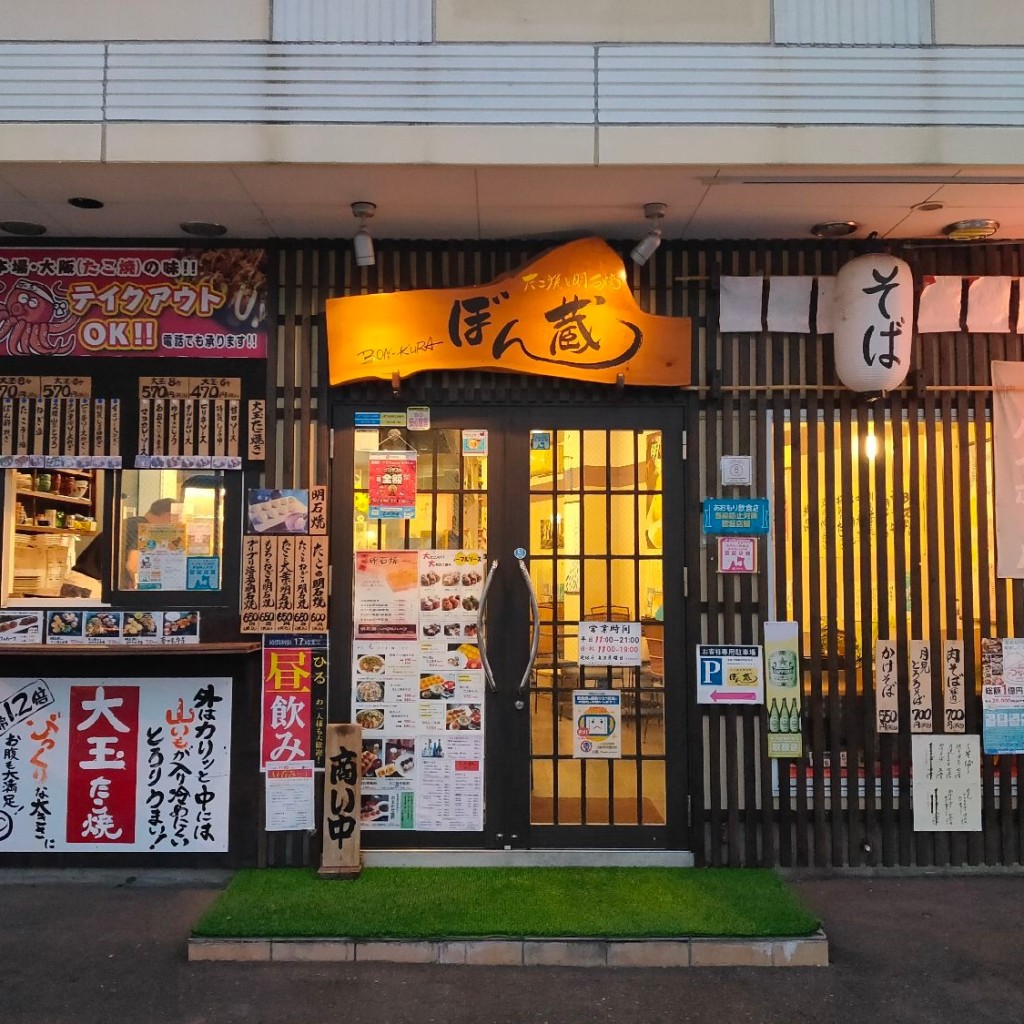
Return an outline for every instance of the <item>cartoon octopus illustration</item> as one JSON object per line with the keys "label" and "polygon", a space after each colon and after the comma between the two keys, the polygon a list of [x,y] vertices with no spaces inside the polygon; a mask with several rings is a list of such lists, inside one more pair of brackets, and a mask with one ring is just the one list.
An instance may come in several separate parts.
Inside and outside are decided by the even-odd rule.
{"label": "cartoon octopus illustration", "polygon": [[19,278],[5,297],[0,296],[0,345],[6,344],[9,355],[67,355],[74,349],[75,339],[71,333],[81,318],[71,313],[66,299],[55,287],[52,291],[40,283]]}

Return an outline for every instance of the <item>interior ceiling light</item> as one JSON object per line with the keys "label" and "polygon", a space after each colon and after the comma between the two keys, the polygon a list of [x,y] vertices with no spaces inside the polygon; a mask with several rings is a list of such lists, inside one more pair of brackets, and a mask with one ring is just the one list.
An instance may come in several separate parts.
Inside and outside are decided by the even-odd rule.
{"label": "interior ceiling light", "polygon": [[367,201],[358,201],[351,204],[352,213],[360,222],[360,226],[353,238],[353,249],[357,266],[369,267],[375,265],[374,243],[367,226],[367,221],[374,216],[377,204]]}
{"label": "interior ceiling light", "polygon": [[920,211],[930,212],[940,210],[944,208],[944,203],[937,201],[927,201],[915,205],[913,209]]}
{"label": "interior ceiling light", "polygon": [[992,236],[999,228],[999,222],[991,219],[966,219],[949,224],[942,229],[944,234],[953,241],[970,241],[983,239]]}
{"label": "interior ceiling light", "polygon": [[11,221],[0,222],[0,230],[9,234],[25,236],[37,236],[45,234],[47,230],[46,226],[33,222]]}
{"label": "interior ceiling light", "polygon": [[180,228],[183,232],[197,237],[208,238],[220,237],[227,233],[227,226],[213,222],[191,221],[180,223]]}
{"label": "interior ceiling light", "polygon": [[853,233],[859,228],[858,222],[850,221],[840,221],[824,222],[813,225],[810,229],[810,234],[818,238],[827,239],[844,237]]}
{"label": "interior ceiling light", "polygon": [[632,250],[630,254],[631,259],[638,265],[643,266],[651,257],[661,244],[662,238],[660,223],[664,216],[667,208],[665,203],[646,203],[643,208],[645,217],[651,225],[648,231]]}
{"label": "interior ceiling light", "polygon": [[88,197],[72,197],[67,200],[68,204],[79,209],[87,209],[91,210],[103,208],[105,204],[100,200]]}

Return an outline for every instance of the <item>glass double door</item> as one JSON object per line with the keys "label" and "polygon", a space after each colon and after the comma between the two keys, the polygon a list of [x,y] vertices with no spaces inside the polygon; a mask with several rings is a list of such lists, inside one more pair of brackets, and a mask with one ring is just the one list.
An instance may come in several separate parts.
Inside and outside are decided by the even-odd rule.
{"label": "glass double door", "polygon": [[[487,684],[484,719],[483,831],[475,834],[367,832],[368,846],[609,847],[677,847],[685,844],[686,770],[682,638],[682,509],[681,416],[674,408],[432,409],[430,430],[353,427],[344,466],[336,459],[336,495],[343,476],[354,483],[351,546],[358,551],[485,551],[481,572],[479,634],[467,639],[478,646]],[[411,518],[383,519],[371,515],[370,455],[381,449],[416,453],[415,513]],[[639,634],[639,664],[586,664],[596,636],[634,637]],[[608,693],[618,713],[604,720],[587,719],[596,731],[613,729],[614,737],[581,743],[581,713],[594,713]],[[451,628],[477,633],[476,624],[452,622]]]}

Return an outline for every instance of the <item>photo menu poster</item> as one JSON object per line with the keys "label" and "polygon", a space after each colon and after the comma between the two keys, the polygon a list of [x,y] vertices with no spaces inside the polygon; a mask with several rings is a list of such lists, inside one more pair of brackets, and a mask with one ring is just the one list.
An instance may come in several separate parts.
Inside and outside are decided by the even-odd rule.
{"label": "photo menu poster", "polygon": [[478,831],[483,829],[483,752],[485,684],[476,632],[485,564],[484,552],[455,550],[362,552],[355,554],[352,720],[363,728],[361,818],[362,828],[444,831]]}

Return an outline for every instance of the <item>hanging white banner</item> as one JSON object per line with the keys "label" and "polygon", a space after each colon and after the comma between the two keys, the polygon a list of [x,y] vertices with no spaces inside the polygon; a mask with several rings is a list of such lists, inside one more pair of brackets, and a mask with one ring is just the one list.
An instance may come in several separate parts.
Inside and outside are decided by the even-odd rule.
{"label": "hanging white banner", "polygon": [[937,276],[925,275],[922,280],[922,285],[917,322],[917,334],[955,332],[960,330],[962,278],[958,276]]}
{"label": "hanging white banner", "polygon": [[976,277],[970,282],[968,294],[967,328],[969,332],[988,333],[1010,333],[1009,318],[1010,294],[1012,277]]}
{"label": "hanging white banner", "polygon": [[753,332],[758,333],[762,331],[762,301],[765,281],[762,277],[722,276],[720,282],[719,331],[724,332]]}
{"label": "hanging white banner", "polygon": [[1024,469],[1024,363],[995,361],[991,365],[993,389],[993,452],[995,497],[996,575],[1004,578],[1024,578]]}
{"label": "hanging white banner", "polygon": [[791,333],[808,333],[810,329],[810,301],[813,278],[809,276],[775,277],[770,282],[767,312],[767,327],[769,331]]}

